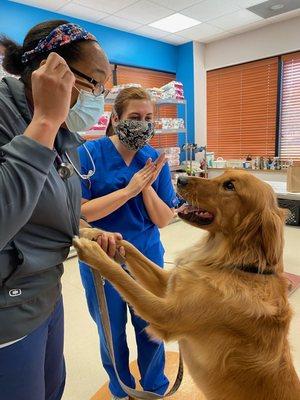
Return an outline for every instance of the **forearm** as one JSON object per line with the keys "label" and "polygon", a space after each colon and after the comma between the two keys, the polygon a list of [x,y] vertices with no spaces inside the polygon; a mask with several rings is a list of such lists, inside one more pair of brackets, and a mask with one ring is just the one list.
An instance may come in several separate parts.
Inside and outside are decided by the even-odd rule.
{"label": "forearm", "polygon": [[169,207],[156,193],[152,186],[142,192],[144,204],[152,222],[160,228],[167,226],[174,217],[174,210]]}
{"label": "forearm", "polygon": [[32,214],[35,208],[47,178],[49,171],[53,164],[55,156],[52,151],[27,137],[21,135],[16,137],[9,143],[0,148],[3,158],[0,164],[0,190],[1,194],[0,211],[0,250],[7,244],[28,221]]}
{"label": "forearm", "polygon": [[131,197],[129,191],[125,188],[116,191],[107,195],[88,201],[83,204],[81,209],[83,214],[89,222],[98,220],[105,217],[118,209],[128,201]]}

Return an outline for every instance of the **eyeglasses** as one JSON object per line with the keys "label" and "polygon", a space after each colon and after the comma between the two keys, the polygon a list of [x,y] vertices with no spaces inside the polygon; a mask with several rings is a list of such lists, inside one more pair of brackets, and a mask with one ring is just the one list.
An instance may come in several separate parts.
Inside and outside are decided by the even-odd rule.
{"label": "eyeglasses", "polygon": [[72,72],[82,78],[86,80],[91,84],[94,86],[92,92],[95,96],[99,96],[103,94],[105,94],[106,91],[104,85],[101,83],[92,78],[85,74],[72,67],[69,67]]}

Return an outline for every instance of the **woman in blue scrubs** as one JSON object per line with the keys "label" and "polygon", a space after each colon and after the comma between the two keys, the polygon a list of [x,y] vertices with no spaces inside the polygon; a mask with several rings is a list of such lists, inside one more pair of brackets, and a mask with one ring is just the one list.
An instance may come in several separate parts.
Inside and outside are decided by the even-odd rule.
{"label": "woman in blue scrubs", "polygon": [[[158,156],[158,152],[147,144],[154,135],[153,116],[154,108],[148,93],[140,88],[127,88],[120,92],[115,102],[109,129],[112,135],[86,144],[96,166],[96,172],[88,183],[82,183],[82,212],[92,226],[105,230],[120,232],[124,239],[132,243],[147,257],[162,268],[164,263],[164,249],[160,240],[159,229],[169,224],[174,215],[174,208],[177,202],[171,179],[169,168],[164,156]],[[147,324],[129,309],[135,331],[138,354],[138,364],[141,376],[141,384],[144,390],[163,394],[168,386],[168,381],[164,374],[165,357],[163,344],[150,340],[145,331]],[[119,294],[107,280],[104,285],[109,311],[117,366],[120,376],[124,383],[131,387],[135,387],[134,379],[129,370],[129,352],[126,339],[127,306]],[[91,270],[84,264],[80,262],[80,270],[83,284],[85,288],[89,310],[98,327],[102,362],[110,381],[109,386],[113,399],[129,399],[118,383],[107,349],[100,318],[96,293]],[[87,173],[92,165],[86,151],[79,149],[83,174]]]}

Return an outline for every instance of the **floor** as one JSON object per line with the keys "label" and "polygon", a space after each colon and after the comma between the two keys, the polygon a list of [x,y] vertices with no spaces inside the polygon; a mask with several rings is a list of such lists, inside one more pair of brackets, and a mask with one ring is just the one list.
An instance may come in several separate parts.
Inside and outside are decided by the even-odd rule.
{"label": "floor", "polygon": [[[96,328],[88,313],[84,294],[77,266],[77,258],[66,261],[63,280],[63,288],[65,307],[66,332],[65,341],[65,351],[67,370],[67,382],[63,400],[90,400],[107,379],[104,371],[99,361],[98,340]],[[177,222],[163,229],[161,235],[166,251],[165,259],[167,268],[171,268],[177,253],[191,245],[201,238],[202,232],[181,222]],[[285,233],[286,241],[284,257],[286,271],[295,274],[300,274],[300,254],[299,250],[300,236],[300,228],[286,227]],[[300,375],[300,337],[299,333],[300,321],[300,288],[289,298],[294,311],[294,316],[290,333],[290,342],[292,347],[296,369]],[[129,323],[128,332],[128,340],[132,360],[136,358],[134,335]],[[176,352],[177,344],[167,345],[167,350]]]}

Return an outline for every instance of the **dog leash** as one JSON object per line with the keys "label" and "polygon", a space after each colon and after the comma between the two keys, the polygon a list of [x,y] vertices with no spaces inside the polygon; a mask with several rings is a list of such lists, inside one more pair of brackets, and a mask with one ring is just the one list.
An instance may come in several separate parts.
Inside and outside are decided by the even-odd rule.
{"label": "dog leash", "polygon": [[183,376],[183,363],[181,354],[179,351],[179,364],[177,376],[174,384],[172,388],[164,395],[159,395],[155,393],[147,391],[142,391],[130,388],[130,387],[123,383],[119,375],[116,365],[111,328],[106,298],[104,288],[105,280],[97,270],[91,269],[92,270],[97,296],[100,313],[101,318],[106,342],[108,349],[109,354],[116,376],[121,387],[128,396],[141,400],[150,400],[163,399],[168,397],[176,393],[180,386],[182,382]]}

